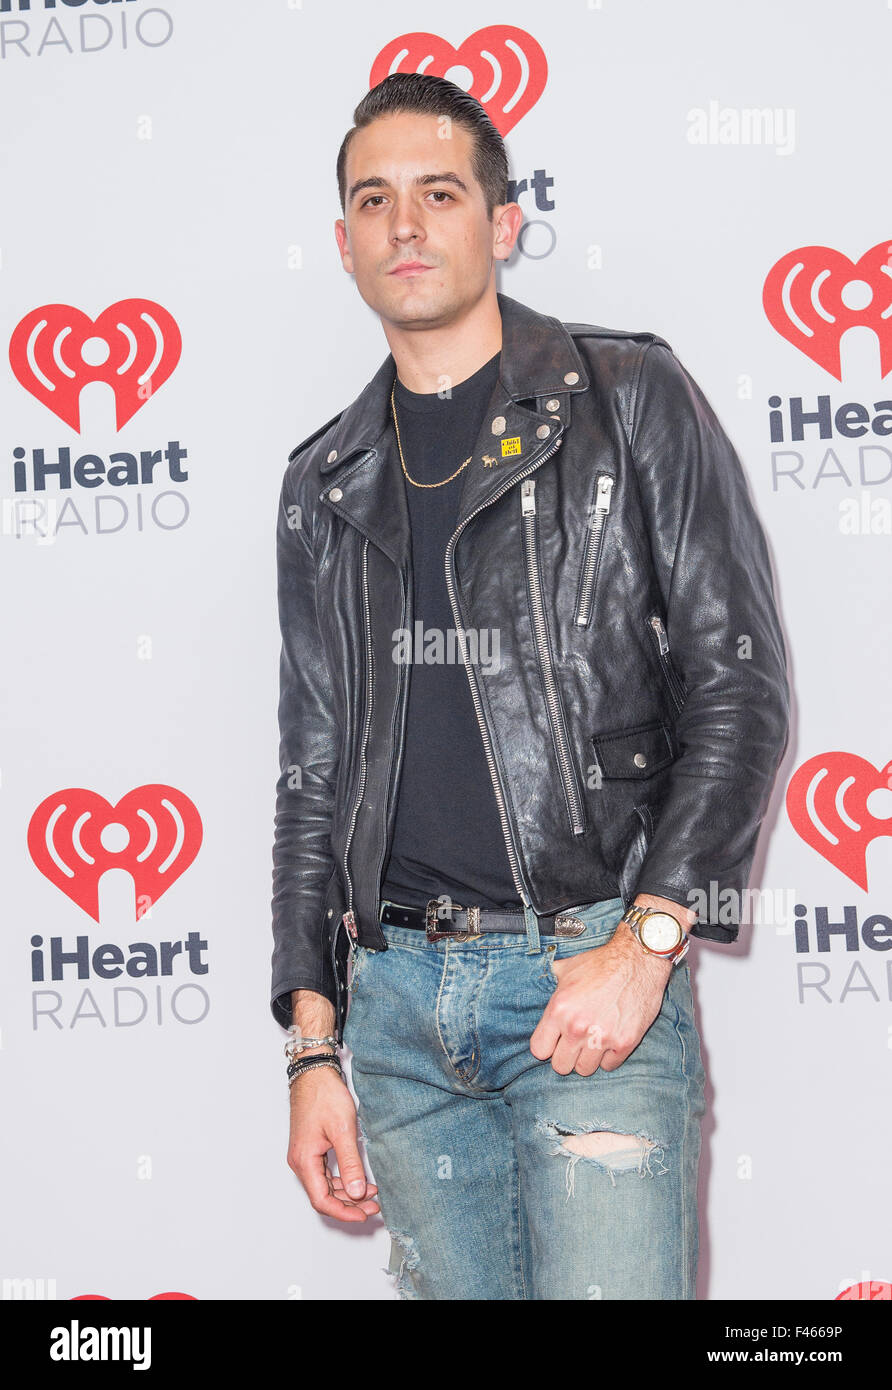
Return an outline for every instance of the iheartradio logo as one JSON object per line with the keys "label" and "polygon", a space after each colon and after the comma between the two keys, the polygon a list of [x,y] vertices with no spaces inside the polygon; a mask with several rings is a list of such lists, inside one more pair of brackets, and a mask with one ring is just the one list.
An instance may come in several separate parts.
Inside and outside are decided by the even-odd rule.
{"label": "iheartradio logo", "polygon": [[96,793],[82,788],[70,788],[53,793],[39,805],[31,817],[27,834],[28,848],[36,868],[51,882],[99,924],[99,880],[109,869],[124,869],[131,875],[135,892],[137,921],[193,863],[202,842],[202,823],[195,804],[181,791],[161,783],[134,788],[114,805]]}
{"label": "iheartradio logo", "polygon": [[547,62],[543,49],[528,32],[510,25],[494,24],[476,31],[456,47],[437,35],[421,31],[404,34],[394,39],[379,52],[371,68],[369,86],[374,87],[394,72],[422,72],[447,79],[480,101],[503,138],[528,112],[542,95],[547,79]]}
{"label": "iheartradio logo", "polygon": [[842,381],[841,338],[851,327],[866,326],[875,333],[879,345],[881,378],[892,372],[892,241],[875,245],[856,262],[834,249],[822,246],[801,247],[783,256],[770,270],[763,286],[763,306],[770,323],[781,336],[838,380]]}
{"label": "iheartradio logo", "polygon": [[[799,837],[865,892],[868,888],[866,858],[868,846],[878,837],[892,835],[892,760],[879,770],[865,759],[848,752],[834,751],[816,755],[796,770],[787,789],[786,806],[790,820]],[[886,809],[885,817],[876,815],[867,805],[872,799],[876,809]]]}
{"label": "iheartradio logo", "polygon": [[76,432],[80,432],[80,392],[88,384],[101,381],[111,388],[115,401],[116,428],[119,432],[170,376],[180,360],[182,341],[176,321],[164,307],[149,299],[132,298],[110,305],[94,320],[72,305],[50,304],[34,309],[21,320],[11,335],[8,357],[17,381],[33,396]]}

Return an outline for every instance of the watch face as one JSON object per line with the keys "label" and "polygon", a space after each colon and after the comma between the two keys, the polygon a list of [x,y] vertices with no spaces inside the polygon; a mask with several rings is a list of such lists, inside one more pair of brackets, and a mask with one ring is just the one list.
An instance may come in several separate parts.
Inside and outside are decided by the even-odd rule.
{"label": "watch face", "polygon": [[640,932],[645,945],[653,951],[662,952],[670,951],[681,942],[683,933],[679,923],[669,913],[657,912],[646,917],[640,924]]}

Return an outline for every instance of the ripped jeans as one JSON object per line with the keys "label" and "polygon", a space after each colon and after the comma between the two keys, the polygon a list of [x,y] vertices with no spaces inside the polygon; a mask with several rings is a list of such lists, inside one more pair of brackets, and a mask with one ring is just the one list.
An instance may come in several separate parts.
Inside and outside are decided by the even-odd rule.
{"label": "ripped jeans", "polygon": [[562,1299],[694,1299],[698,1250],[697,1179],[705,1082],[686,960],[671,972],[659,1014],[631,1055],[615,1071],[562,1075],[530,1053],[528,1041],[557,984],[551,962],[607,943],[623,912],[618,898],[571,910],[587,924],[584,936],[539,938],[536,914],[524,912],[528,934],[488,933],[466,942],[429,942],[422,931],[381,924],[389,949],[355,948],[344,1041],[353,1053],[352,1078],[366,1151],[392,1244],[389,1269],[403,1298],[481,1300]]}

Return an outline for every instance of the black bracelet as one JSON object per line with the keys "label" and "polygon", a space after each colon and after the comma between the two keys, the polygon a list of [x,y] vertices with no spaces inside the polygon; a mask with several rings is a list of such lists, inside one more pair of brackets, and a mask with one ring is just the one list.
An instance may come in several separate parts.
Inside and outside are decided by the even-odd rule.
{"label": "black bracelet", "polygon": [[340,1060],[330,1052],[326,1054],[318,1056],[309,1056],[302,1062],[289,1062],[288,1069],[288,1078],[295,1076],[310,1066],[334,1066],[340,1070]]}
{"label": "black bracelet", "polygon": [[301,1069],[314,1064],[320,1064],[333,1065],[340,1069],[340,1061],[336,1054],[332,1053],[317,1054],[310,1057],[289,1063],[286,1069],[289,1076],[295,1073]]}
{"label": "black bracelet", "polygon": [[291,1063],[287,1069],[289,1087],[295,1078],[305,1072],[322,1066],[326,1066],[336,1070],[343,1081],[343,1073],[339,1059],[333,1053],[323,1055],[317,1055],[300,1062]]}

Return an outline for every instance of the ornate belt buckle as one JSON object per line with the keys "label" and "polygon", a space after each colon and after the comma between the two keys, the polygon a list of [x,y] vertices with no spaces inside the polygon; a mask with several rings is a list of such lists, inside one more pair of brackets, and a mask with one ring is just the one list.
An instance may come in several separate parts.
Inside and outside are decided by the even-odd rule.
{"label": "ornate belt buckle", "polygon": [[586,925],[580,918],[564,913],[559,913],[554,920],[554,934],[563,937],[575,937],[585,933]]}
{"label": "ornate belt buckle", "polygon": [[479,928],[480,912],[479,906],[472,906],[467,909],[469,926],[469,930],[449,930],[453,920],[451,914],[453,909],[463,910],[460,904],[452,903],[447,907],[439,898],[428,900],[425,909],[426,938],[433,943],[443,939],[463,942],[481,935]]}

